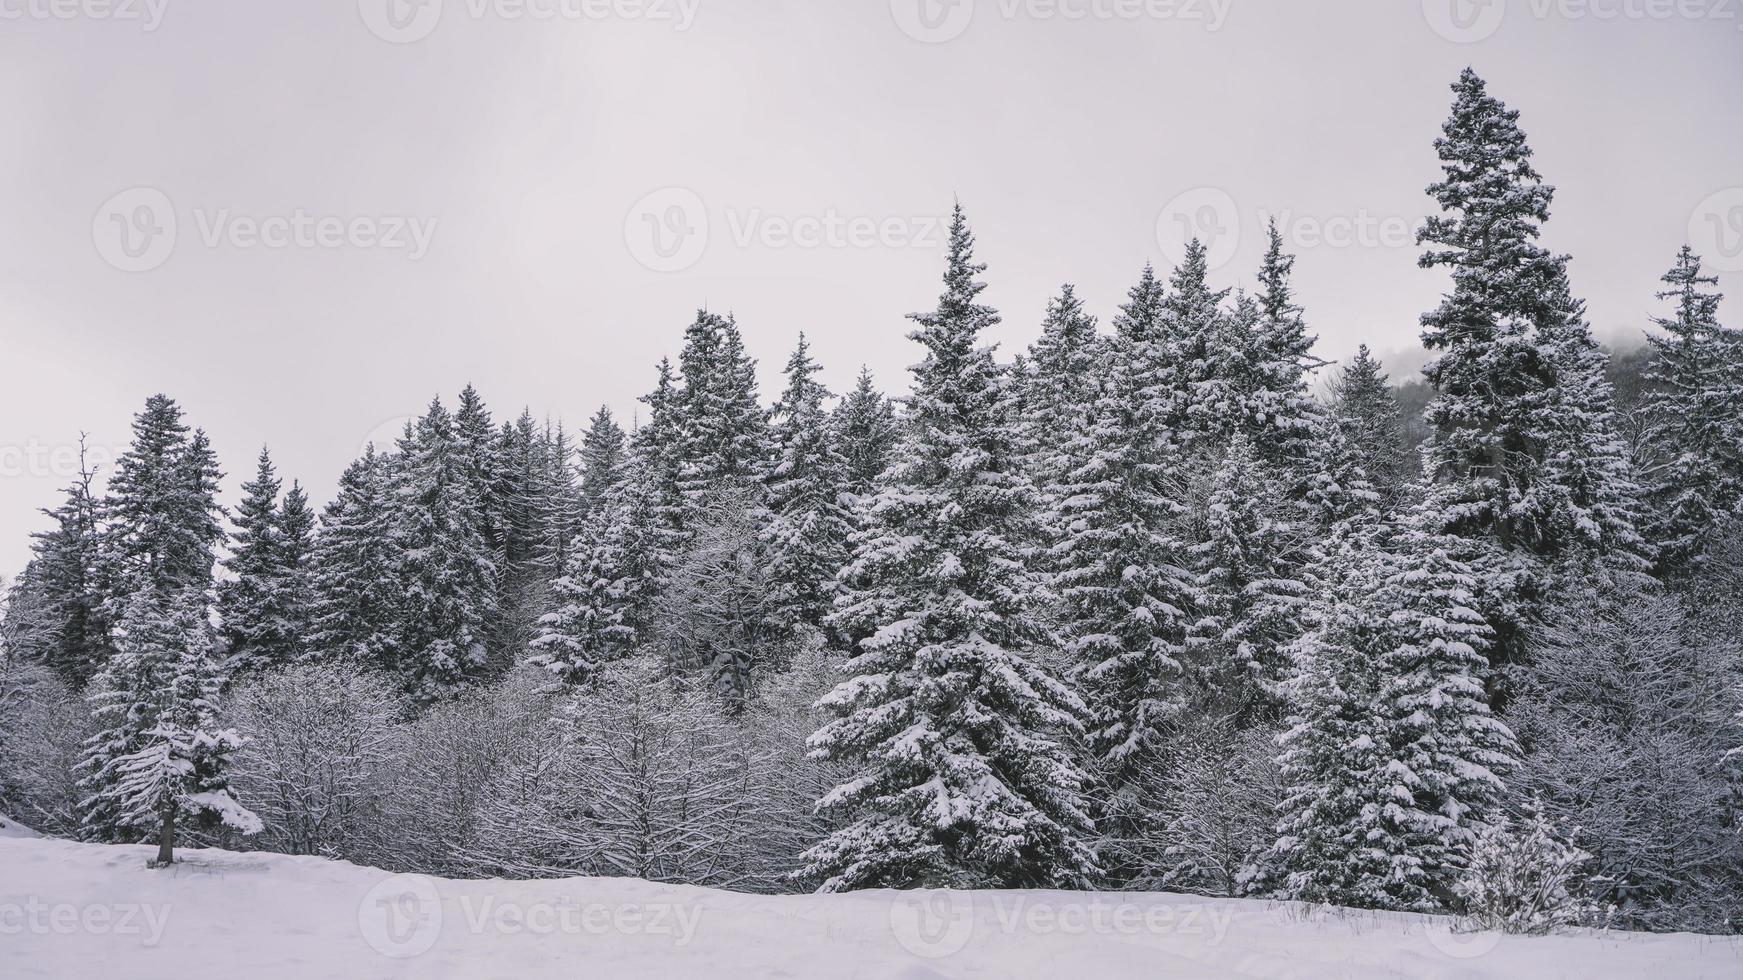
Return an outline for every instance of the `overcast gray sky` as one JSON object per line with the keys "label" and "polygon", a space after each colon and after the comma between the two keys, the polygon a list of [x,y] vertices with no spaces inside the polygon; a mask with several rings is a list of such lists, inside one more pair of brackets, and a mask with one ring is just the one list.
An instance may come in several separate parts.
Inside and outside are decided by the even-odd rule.
{"label": "overcast gray sky", "polygon": [[1360,341],[1415,365],[1416,321],[1442,288],[1439,273],[1418,271],[1408,229],[1425,213],[1436,137],[1458,69],[1471,63],[1522,116],[1541,170],[1559,188],[1548,243],[1574,254],[1573,279],[1601,336],[1636,333],[1654,309],[1655,280],[1691,234],[1736,297],[1723,317],[1743,322],[1743,0],[1541,0],[1485,5],[1464,0],[864,0],[313,0],[270,4],[182,0],[0,0],[0,355],[0,574],[21,568],[40,507],[57,503],[80,429],[104,462],[125,444],[129,418],[154,391],[170,393],[212,437],[230,471],[228,505],[261,443],[324,501],[346,462],[436,395],[475,382],[500,416],[527,406],[578,425],[602,402],[628,414],[697,306],[735,312],[763,366],[766,389],[802,329],[840,389],[864,362],[894,389],[915,357],[902,316],[936,297],[942,237],[935,221],[959,194],[976,229],[1006,353],[1030,341],[1048,295],[1069,280],[1105,320],[1147,259],[1168,266],[1184,228],[1210,234],[1222,284],[1251,283],[1265,213],[1278,214],[1298,259],[1298,288],[1325,357],[1345,356]]}

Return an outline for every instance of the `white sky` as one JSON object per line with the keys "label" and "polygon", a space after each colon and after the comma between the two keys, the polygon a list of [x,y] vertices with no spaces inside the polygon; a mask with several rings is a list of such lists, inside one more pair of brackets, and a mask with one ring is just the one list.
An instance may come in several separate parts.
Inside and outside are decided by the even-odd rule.
{"label": "white sky", "polygon": [[[764,369],[766,395],[798,331],[807,331],[838,390],[865,362],[893,389],[915,357],[902,315],[935,299],[941,258],[930,222],[960,194],[976,229],[1006,352],[1031,340],[1047,296],[1068,280],[1105,321],[1146,259],[1170,265],[1157,220],[1179,196],[1194,219],[1232,206],[1240,235],[1218,280],[1250,283],[1260,250],[1260,211],[1290,209],[1298,288],[1327,358],[1363,342],[1415,364],[1416,319],[1442,288],[1400,229],[1423,214],[1450,82],[1469,63],[1522,115],[1542,172],[1559,188],[1548,244],[1574,253],[1573,279],[1601,336],[1635,334],[1653,310],[1656,281],[1694,224],[1713,260],[1743,270],[1743,2],[1667,6],[1640,0],[1536,0],[1448,12],[1450,0],[1217,0],[1148,8],[1128,0],[963,0],[923,22],[914,1],[648,0],[661,20],[598,0],[429,0],[388,21],[387,0],[317,0],[278,4],[164,0],[0,0],[0,364],[0,573],[15,574],[69,474],[67,451],[82,428],[105,460],[125,444],[129,418],[154,391],[172,394],[212,436],[230,474],[230,505],[261,443],[321,501],[365,441],[472,380],[501,417],[527,406],[579,425],[603,401],[627,415],[698,305],[734,311]],[[150,271],[120,271],[119,227],[149,201],[167,201],[177,226],[172,250],[143,253]],[[709,228],[662,273],[639,208],[647,198],[661,222],[701,203]],[[782,233],[831,214],[886,226],[879,241],[793,246]],[[344,221],[325,231],[341,244],[262,248],[248,234],[297,214]],[[424,254],[368,246],[362,220],[409,219],[430,236]],[[1341,221],[1372,226],[1343,248],[1313,241]],[[1726,322],[1742,323],[1743,274],[1731,271]],[[926,22],[960,34],[939,44],[914,39]],[[1469,24],[1470,44],[1438,35],[1435,25]],[[390,44],[395,23],[424,38]]]}

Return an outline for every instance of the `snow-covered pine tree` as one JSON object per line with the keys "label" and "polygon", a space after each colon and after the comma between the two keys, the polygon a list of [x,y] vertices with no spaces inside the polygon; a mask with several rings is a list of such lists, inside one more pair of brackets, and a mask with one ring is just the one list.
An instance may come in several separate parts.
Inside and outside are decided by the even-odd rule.
{"label": "snow-covered pine tree", "polygon": [[689,518],[705,509],[713,494],[759,488],[771,456],[766,414],[759,401],[755,361],[748,356],[735,320],[701,310],[687,330],[680,355],[681,389],[674,404],[678,455],[682,465],[680,482]]}
{"label": "snow-covered pine tree", "polygon": [[877,480],[887,465],[899,436],[900,429],[893,404],[877,387],[869,370],[863,366],[854,387],[838,404],[832,415],[837,441],[846,464],[845,489],[857,499],[870,496],[875,490]]}
{"label": "snow-covered pine tree", "polygon": [[1070,465],[1065,449],[1067,442],[1082,433],[1085,421],[1095,400],[1102,346],[1096,334],[1096,319],[1087,312],[1069,282],[1048,302],[1040,337],[1031,345],[1022,372],[1013,374],[1013,382],[1019,451],[1031,480],[1054,507],[1053,491],[1065,478]]}
{"label": "snow-covered pine tree", "polygon": [[1257,315],[1253,328],[1253,372],[1245,387],[1245,414],[1257,456],[1276,465],[1300,466],[1312,453],[1321,410],[1308,391],[1308,374],[1324,364],[1310,353],[1317,338],[1307,332],[1301,307],[1295,302],[1291,278],[1296,257],[1284,253],[1282,237],[1273,218],[1268,227],[1268,245],[1258,277]]}
{"label": "snow-covered pine tree", "polygon": [[295,588],[289,572],[279,508],[281,485],[266,447],[258,455],[256,476],[241,487],[245,496],[235,512],[231,553],[222,563],[234,576],[218,586],[218,608],[228,671],[234,673],[264,670],[298,660],[305,637],[293,633]]}
{"label": "snow-covered pine tree", "polygon": [[1167,419],[1170,404],[1158,331],[1161,288],[1148,265],[1114,322],[1115,333],[1105,346],[1098,394],[1085,425],[1075,426],[1062,457],[1071,461],[1059,490],[1060,534],[1049,559],[1064,611],[1059,626],[1065,648],[1080,665],[1079,684],[1093,712],[1088,741],[1117,786],[1161,744],[1164,728],[1182,707],[1181,672],[1187,629],[1200,600],[1182,533],[1185,489],[1176,470],[1178,452]]}
{"label": "snow-covered pine tree", "polygon": [[311,632],[308,648],[322,658],[349,659],[400,677],[402,670],[398,641],[401,596],[398,590],[399,559],[389,460],[371,446],[342,473],[335,499],[326,506],[311,557]]}
{"label": "snow-covered pine tree", "polygon": [[845,504],[846,465],[823,403],[831,394],[815,377],[821,369],[811,357],[803,334],[786,367],[787,386],[771,417],[777,454],[768,482],[768,505],[773,517],[761,535],[769,562],[767,571],[770,609],[778,629],[788,633],[800,627],[819,628],[834,602],[836,575],[846,562],[852,522]]}
{"label": "snow-covered pine tree", "polygon": [[481,527],[481,514],[467,474],[467,458],[448,412],[437,398],[401,442],[394,490],[395,536],[399,551],[398,583],[404,591],[396,637],[403,687],[417,702],[426,703],[461,691],[476,681],[487,663],[486,639],[495,609],[497,572]]}
{"label": "snow-covered pine tree", "polygon": [[1362,460],[1367,475],[1384,500],[1396,501],[1413,470],[1406,448],[1401,409],[1379,361],[1364,343],[1331,384],[1332,406],[1331,413],[1346,442]]}
{"label": "snow-covered pine tree", "polygon": [[550,610],[540,618],[527,663],[547,671],[569,686],[594,684],[603,664],[632,655],[647,623],[646,611],[660,574],[656,563],[657,529],[647,485],[633,458],[618,462],[609,472],[598,475],[607,484],[569,555],[566,573],[551,583]]}
{"label": "snow-covered pine tree", "polygon": [[282,571],[286,596],[286,635],[291,638],[299,658],[307,658],[310,652],[309,638],[313,631],[313,556],[316,518],[305,491],[295,479],[286,491],[277,516],[280,534],[279,560]]}
{"label": "snow-covered pine tree", "polygon": [[89,796],[82,804],[85,834],[98,840],[139,841],[155,835],[159,843],[158,865],[171,864],[177,827],[191,822],[207,828],[222,824],[248,835],[261,829],[258,819],[238,803],[228,787],[229,758],[241,741],[218,724],[216,701],[223,674],[216,662],[204,595],[194,588],[166,597],[149,584],[131,596],[117,628],[116,651],[92,684],[90,697],[99,729],[90,739],[81,767]]}
{"label": "snow-covered pine tree", "polygon": [[729,714],[739,715],[750,702],[764,674],[780,670],[789,661],[792,644],[777,615],[768,548],[761,535],[764,514],[752,491],[723,488],[709,496],[706,508],[697,513],[685,548],[666,571],[652,627],[673,667],[683,673],[701,676]]}
{"label": "snow-covered pine tree", "polygon": [[533,487],[535,525],[537,532],[531,560],[540,575],[548,578],[561,574],[568,564],[571,551],[582,529],[584,502],[579,484],[573,443],[560,421],[546,426],[540,437],[539,457],[543,465],[536,475]]}
{"label": "snow-covered pine tree", "polygon": [[1421,911],[1440,911],[1461,876],[1477,833],[1501,818],[1502,778],[1517,765],[1518,750],[1511,732],[1489,709],[1485,688],[1490,631],[1474,608],[1475,575],[1458,554],[1465,542],[1421,529],[1426,516],[1416,513],[1384,549],[1354,549],[1330,595],[1316,609],[1313,628],[1294,646],[1295,671],[1289,685],[1291,716],[1280,759],[1287,785],[1271,867],[1276,897],[1365,907]]}
{"label": "snow-covered pine tree", "polygon": [[117,460],[101,507],[103,568],[102,585],[106,604],[117,617],[132,593],[150,585],[166,596],[187,589],[205,590],[211,588],[214,551],[225,539],[217,496],[221,474],[204,431],[189,432],[177,403],[162,394],[152,396],[133,422],[133,443]]}
{"label": "snow-covered pine tree", "polygon": [[843,573],[846,595],[834,620],[846,635],[866,637],[843,669],[851,676],[820,702],[837,715],[810,738],[814,757],[846,762],[856,774],[823,797],[822,806],[843,816],[844,824],[806,854],[807,872],[828,891],[880,886],[1041,887],[1082,885],[1096,872],[1078,770],[1062,740],[1080,729],[1084,707],[1073,691],[1037,665],[1031,654],[1049,639],[1034,610],[1042,583],[1024,564],[1019,543],[1030,536],[1036,496],[1013,459],[1013,431],[992,350],[979,346],[980,335],[999,320],[995,311],[979,303],[972,235],[959,205],[953,217],[944,290],[935,311],[912,315],[918,327],[910,336],[927,350],[918,367],[902,442],[880,492],[864,509],[869,526],[857,534],[855,555]]}
{"label": "snow-covered pine tree", "polygon": [[601,505],[606,494],[617,481],[626,453],[626,435],[608,407],[602,406],[591,418],[584,433],[580,450],[580,492],[583,516],[592,516]]}
{"label": "snow-covered pine tree", "polygon": [[14,586],[16,596],[27,597],[8,609],[8,618],[23,614],[27,607],[42,620],[41,627],[24,632],[7,629],[7,642],[14,656],[43,663],[76,689],[82,687],[109,656],[108,624],[99,587],[101,529],[99,525],[99,506],[90,489],[94,475],[86,460],[84,442],[81,436],[79,472],[60,507],[42,511],[53,523],[51,529],[33,534],[32,558],[27,571]]}
{"label": "snow-covered pine tree", "polygon": [[1234,717],[1244,724],[1272,713],[1279,703],[1279,686],[1286,676],[1286,647],[1300,634],[1302,613],[1308,590],[1303,570],[1311,563],[1312,535],[1275,472],[1258,459],[1244,433],[1235,432],[1210,480],[1198,519],[1200,527],[1194,548],[1201,613],[1192,624],[1189,645],[1193,648],[1189,668],[1197,702],[1210,707],[1215,714]]}
{"label": "snow-covered pine tree", "polygon": [[1182,445],[1191,449],[1202,445],[1221,446],[1233,428],[1228,416],[1235,400],[1227,379],[1219,376],[1217,361],[1228,354],[1223,348],[1226,331],[1222,306],[1229,290],[1216,291],[1209,288],[1207,249],[1195,238],[1187,244],[1185,256],[1170,278],[1167,290],[1161,299],[1161,362],[1165,367],[1164,381],[1171,395],[1170,425]]}
{"label": "snow-covered pine tree", "polygon": [[1463,537],[1495,541],[1504,552],[1551,558],[1581,549],[1626,565],[1638,565],[1643,545],[1634,527],[1636,489],[1614,428],[1603,354],[1589,335],[1581,305],[1569,292],[1565,257],[1551,254],[1536,243],[1554,193],[1530,164],[1531,150],[1517,124],[1518,113],[1487,94],[1483,80],[1467,68],[1456,84],[1452,114],[1436,144],[1445,177],[1428,188],[1442,210],[1419,229],[1418,242],[1428,247],[1418,264],[1451,271],[1452,287],[1436,310],[1423,315],[1423,343],[1439,354],[1424,370],[1439,394],[1425,413],[1433,432],[1426,451],[1434,527]]}
{"label": "snow-covered pine tree", "polygon": [[1743,494],[1743,335],[1723,328],[1716,317],[1722,296],[1713,290],[1719,279],[1702,274],[1702,260],[1685,244],[1661,281],[1668,287],[1656,297],[1675,302],[1671,315],[1653,319],[1663,335],[1647,335],[1653,358],[1646,374],[1652,385],[1647,394],[1650,467],[1645,475],[1652,511],[1651,539],[1661,548],[1661,566],[1670,572],[1698,557],[1716,521],[1736,511]]}

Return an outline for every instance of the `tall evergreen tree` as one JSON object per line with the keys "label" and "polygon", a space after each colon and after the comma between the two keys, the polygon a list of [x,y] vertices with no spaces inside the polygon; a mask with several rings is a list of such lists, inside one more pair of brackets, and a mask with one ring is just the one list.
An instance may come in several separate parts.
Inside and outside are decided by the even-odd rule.
{"label": "tall evergreen tree", "polygon": [[1217,363],[1228,355],[1223,348],[1227,332],[1222,306],[1229,292],[1209,288],[1207,249],[1196,238],[1187,244],[1185,256],[1172,274],[1165,294],[1160,298],[1162,362],[1166,367],[1164,378],[1170,392],[1170,425],[1184,445],[1192,449],[1204,444],[1215,446],[1226,440],[1232,428],[1230,417],[1234,396]]}
{"label": "tall evergreen tree", "polygon": [[1475,575],[1458,555],[1466,543],[1420,529],[1420,514],[1399,533],[1389,549],[1359,551],[1361,567],[1349,568],[1296,650],[1297,670],[1291,685],[1293,712],[1281,759],[1286,785],[1275,851],[1276,897],[1367,907],[1422,911],[1441,911],[1468,858],[1475,834],[1501,817],[1502,778],[1515,767],[1518,751],[1510,730],[1490,712],[1485,693],[1487,626],[1474,610]]}
{"label": "tall evergreen tree", "polygon": [[1407,455],[1401,409],[1380,363],[1364,343],[1332,384],[1332,415],[1345,440],[1363,459],[1366,472],[1377,490],[1388,500],[1396,500],[1413,469]]}
{"label": "tall evergreen tree", "polygon": [[845,462],[845,489],[856,498],[867,497],[874,492],[878,478],[887,466],[899,436],[899,426],[893,404],[876,386],[869,369],[862,367],[854,387],[841,401],[833,413],[836,438]]}
{"label": "tall evergreen tree", "polygon": [[1063,480],[1069,463],[1065,449],[1067,442],[1080,434],[1097,395],[1098,361],[1103,353],[1097,336],[1095,318],[1087,313],[1072,284],[1064,284],[1059,294],[1048,302],[1040,336],[1031,347],[1021,372],[1014,374],[1019,448],[1031,479],[1046,495]]}
{"label": "tall evergreen tree", "polygon": [[152,396],[133,422],[133,443],[117,460],[102,507],[105,598],[117,616],[125,607],[125,596],[148,586],[167,596],[190,588],[203,590],[211,588],[214,551],[226,538],[220,522],[223,512],[216,499],[221,474],[204,432],[190,433],[175,402],[162,394]]}
{"label": "tall evergreen tree", "polygon": [[1436,144],[1445,178],[1428,189],[1444,213],[1430,217],[1417,237],[1428,248],[1419,261],[1424,268],[1446,267],[1452,274],[1452,290],[1422,319],[1424,344],[1439,354],[1424,372],[1439,394],[1425,415],[1433,430],[1424,464],[1433,482],[1434,519],[1439,528],[1466,537],[1492,540],[1507,552],[1546,558],[1583,550],[1634,565],[1643,546],[1634,527],[1635,487],[1614,429],[1603,355],[1589,335],[1581,305],[1569,292],[1565,256],[1553,255],[1536,244],[1554,192],[1531,166],[1531,151],[1517,123],[1518,113],[1487,94],[1483,80],[1467,68],[1456,84],[1452,114]]}
{"label": "tall evergreen tree", "polygon": [[1086,426],[1076,429],[1065,453],[1071,464],[1059,492],[1061,531],[1051,555],[1056,590],[1065,605],[1061,630],[1066,649],[1080,665],[1080,682],[1093,713],[1088,740],[1116,784],[1125,784],[1132,771],[1163,745],[1166,727],[1182,708],[1181,674],[1187,628],[1200,602],[1183,534],[1185,489],[1177,473],[1178,449],[1167,421],[1171,405],[1158,333],[1160,286],[1148,266],[1114,322],[1115,332],[1103,352],[1102,380]]}
{"label": "tall evergreen tree", "polygon": [[826,795],[821,805],[842,815],[846,823],[807,853],[808,869],[829,891],[884,885],[1040,887],[1083,884],[1094,871],[1079,772],[1059,736],[1080,730],[1084,706],[1075,694],[1031,659],[1034,649],[1049,640],[1035,610],[1040,581],[1025,565],[1019,543],[1030,535],[1036,496],[1013,459],[1014,435],[992,350],[979,346],[980,334],[999,320],[995,311],[979,303],[972,237],[960,206],[953,217],[944,290],[936,310],[914,315],[913,339],[923,345],[904,437],[883,489],[866,509],[870,525],[856,536],[856,554],[843,573],[848,592],[836,620],[846,635],[866,637],[844,669],[851,676],[821,701],[838,716],[811,737],[814,755],[848,763],[855,775]]}
{"label": "tall evergreen tree", "polygon": [[244,499],[236,510],[232,552],[222,563],[235,577],[218,586],[218,605],[229,672],[260,671],[292,662],[301,657],[306,638],[297,631],[303,621],[302,610],[296,608],[301,596],[300,569],[292,568],[292,561],[300,558],[285,537],[279,504],[281,485],[267,449],[263,447],[257,461],[256,477],[243,484]]}
{"label": "tall evergreen tree", "polygon": [[486,640],[496,606],[496,570],[482,528],[482,518],[468,473],[468,458],[451,416],[437,398],[401,443],[395,491],[396,537],[399,549],[398,581],[404,595],[396,638],[404,687],[416,700],[429,702],[465,689],[477,681],[487,663]]}
{"label": "tall evergreen tree", "polygon": [[766,415],[759,402],[755,362],[747,355],[736,321],[703,310],[687,329],[679,363],[683,382],[674,406],[678,458],[681,463],[680,484],[689,518],[706,508],[711,496],[757,488],[763,479],[770,454]]}
{"label": "tall evergreen tree", "polygon": [[789,631],[800,626],[819,627],[833,604],[836,575],[847,560],[851,519],[844,505],[846,465],[822,402],[831,394],[815,377],[821,369],[811,357],[803,334],[786,367],[787,386],[772,415],[777,454],[769,479],[768,505],[773,515],[761,537],[768,552],[768,600],[778,627]]}
{"label": "tall evergreen tree", "polygon": [[352,659],[394,675],[401,675],[398,635],[400,594],[398,589],[399,555],[389,460],[371,447],[341,475],[336,498],[325,508],[311,558],[311,650],[323,657]]}
{"label": "tall evergreen tree", "polygon": [[1260,458],[1273,463],[1300,466],[1312,452],[1320,411],[1308,391],[1309,373],[1324,364],[1310,353],[1317,338],[1307,332],[1301,307],[1295,302],[1292,278],[1295,256],[1284,253],[1281,235],[1274,220],[1268,225],[1268,246],[1258,278],[1260,287],[1254,323],[1252,372],[1243,386],[1248,433]]}
{"label": "tall evergreen tree", "polygon": [[601,505],[606,494],[617,481],[626,454],[626,435],[608,407],[602,406],[591,418],[583,437],[580,452],[580,492],[583,515],[593,515]]}
{"label": "tall evergreen tree", "polygon": [[107,659],[109,650],[108,623],[99,586],[101,533],[98,502],[92,494],[93,470],[88,466],[81,437],[79,473],[59,507],[42,512],[54,523],[51,529],[33,534],[32,561],[15,586],[15,605],[8,608],[8,619],[26,614],[42,618],[40,627],[25,631],[7,629],[6,634],[14,654],[44,663],[76,689],[82,687]]}
{"label": "tall evergreen tree", "polygon": [[1710,289],[1718,284],[1718,277],[1702,275],[1701,258],[1685,245],[1661,281],[1668,287],[1656,295],[1675,304],[1670,316],[1654,318],[1663,335],[1647,335],[1653,358],[1648,369],[1648,442],[1653,463],[1646,475],[1653,512],[1652,531],[1654,542],[1662,547],[1661,559],[1669,569],[1698,555],[1719,519],[1736,514],[1743,499],[1743,333],[1723,329],[1716,318],[1722,295]]}
{"label": "tall evergreen tree", "polygon": [[89,795],[82,803],[85,834],[97,840],[135,841],[157,836],[159,865],[171,864],[177,827],[185,820],[209,827],[222,823],[247,834],[262,829],[259,820],[236,801],[228,786],[229,757],[240,744],[239,736],[218,726],[216,702],[222,674],[216,662],[204,595],[194,588],[166,597],[149,584],[130,597],[117,631],[117,650],[92,684],[91,700],[99,729],[88,742],[81,768]]}

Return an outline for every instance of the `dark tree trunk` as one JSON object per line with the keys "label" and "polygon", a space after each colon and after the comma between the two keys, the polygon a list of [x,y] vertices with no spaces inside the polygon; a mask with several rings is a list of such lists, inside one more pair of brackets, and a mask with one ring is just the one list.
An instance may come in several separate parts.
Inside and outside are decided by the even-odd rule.
{"label": "dark tree trunk", "polygon": [[173,850],[175,830],[176,809],[172,807],[167,809],[162,816],[159,840],[159,850],[156,863],[160,866],[167,867],[173,863]]}

